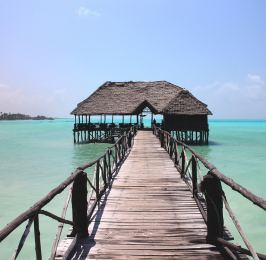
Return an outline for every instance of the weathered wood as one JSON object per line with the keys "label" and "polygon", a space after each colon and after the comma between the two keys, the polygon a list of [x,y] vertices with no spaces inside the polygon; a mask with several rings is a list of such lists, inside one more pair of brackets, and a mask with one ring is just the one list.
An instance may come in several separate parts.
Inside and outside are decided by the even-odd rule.
{"label": "weathered wood", "polygon": [[[49,260],[53,260],[55,256],[56,251],[60,237],[63,227],[64,224],[62,223],[60,223],[58,227],[58,229],[52,249],[50,258],[49,259]],[[65,219],[66,211],[69,203],[70,197],[72,193],[73,185],[73,183],[70,184],[72,185],[70,185],[66,200],[65,199],[65,203],[63,207],[61,218],[64,219]]]}
{"label": "weathered wood", "polygon": [[219,178],[219,179],[233,189],[248,199],[256,205],[266,210],[266,201],[259,197],[254,194],[242,186],[236,183],[230,178],[227,177],[217,170],[215,166],[207,161],[206,159],[190,147],[187,145],[177,140],[176,141],[184,147],[191,151],[203,164],[210,172],[212,174]]}
{"label": "weathered wood", "polygon": [[82,235],[81,233],[77,233],[71,243],[66,251],[63,256],[62,260],[67,260],[69,256],[72,252],[74,249],[79,238],[83,236]]}
{"label": "weathered wood", "polygon": [[[87,174],[83,172],[83,174],[82,174],[76,178],[73,185],[72,198],[72,208],[73,222],[81,229],[82,237],[86,237],[88,236],[88,232],[87,225],[88,227],[87,216]],[[71,236],[75,236],[80,231],[74,226]]]}
{"label": "weathered wood", "polygon": [[99,197],[99,188],[100,190],[99,183],[99,178],[100,180],[99,175],[99,168],[100,166],[99,161],[97,161],[96,166],[96,196],[97,200]]}
{"label": "weathered wood", "polygon": [[222,198],[226,208],[236,227],[244,242],[250,251],[252,255],[252,257],[256,260],[258,260],[259,259],[257,254],[252,246],[249,241],[247,237],[244,233],[236,218],[229,205],[224,195],[223,194]]}
{"label": "weathered wood", "polygon": [[204,178],[204,185],[206,197],[207,207],[207,235],[206,239],[207,243],[212,243],[216,242],[214,241],[215,237],[222,237],[223,235],[223,206],[221,194],[221,184],[219,179],[214,177],[210,174],[207,174]]}
{"label": "weathered wood", "polygon": [[[248,250],[227,241],[220,237],[216,237],[215,240],[217,242],[228,247],[229,248],[230,248],[239,252],[247,255],[252,256],[252,253]],[[261,253],[256,253],[259,259],[266,260],[266,255],[260,254]]]}
{"label": "weathered wood", "polygon": [[181,176],[183,176],[185,171],[185,159],[184,150],[183,148],[181,155],[182,162],[181,169]]}
{"label": "weathered wood", "polygon": [[18,246],[11,258],[11,260],[15,260],[19,254],[23,246],[28,235],[30,231],[30,229],[34,219],[34,217],[30,218],[32,219],[29,219],[28,223],[24,232],[22,236]]}
{"label": "weathered wood", "polygon": [[41,243],[40,237],[39,222],[39,215],[37,214],[34,219],[34,227],[35,243],[36,259],[37,260],[42,260]]}
{"label": "weathered wood", "polygon": [[197,191],[197,165],[195,156],[192,156],[192,182],[193,196],[194,198],[194,195]]}
{"label": "weathered wood", "polygon": [[70,183],[74,181],[76,177],[82,174],[82,170],[77,169],[68,179],[67,179],[63,182],[56,188],[54,189],[49,193],[42,199],[36,203],[25,212],[20,215],[15,219],[11,222],[4,228],[0,231],[0,242],[22,223],[36,214],[43,207],[52,200],[55,196],[63,191]]}
{"label": "weathered wood", "polygon": [[162,149],[164,146],[164,133],[162,130],[160,135],[161,145]]}
{"label": "weathered wood", "polygon": [[[182,259],[186,258],[197,259],[208,259],[203,257],[207,256],[211,259],[223,259],[215,245],[205,244],[206,226],[199,211],[196,203],[192,197],[189,189],[183,181],[177,174],[173,163],[166,152],[152,136],[152,132],[140,131],[137,136],[133,147],[113,177],[102,197],[98,202],[96,211],[96,199],[93,203],[95,210],[90,210],[89,237],[85,240],[80,241],[74,255],[74,259],[111,259],[134,259],[153,258],[163,259],[167,258]],[[71,241],[64,239],[58,247],[57,256],[58,260],[63,256]]]}

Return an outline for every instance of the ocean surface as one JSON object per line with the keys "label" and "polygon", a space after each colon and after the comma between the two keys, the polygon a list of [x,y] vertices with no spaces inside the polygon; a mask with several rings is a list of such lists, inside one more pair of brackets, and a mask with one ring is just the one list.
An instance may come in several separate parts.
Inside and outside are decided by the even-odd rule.
{"label": "ocean surface", "polygon": [[[95,159],[103,153],[110,144],[74,144],[72,131],[74,121],[70,118],[50,121],[0,121],[0,229],[4,228],[7,224],[29,208],[68,177],[77,167]],[[262,120],[209,120],[210,132],[209,145],[196,145],[192,146],[221,172],[260,197],[266,200],[266,158],[266,121]],[[229,203],[243,229],[256,251],[266,254],[265,242],[266,238],[266,212],[254,205],[246,199],[223,184],[224,189]],[[40,216],[40,228],[43,259],[48,259],[59,223],[45,216]],[[18,244],[26,225],[26,221],[0,243],[0,259],[10,259]],[[33,226],[18,259],[35,259],[34,231]],[[67,188],[44,208],[56,215],[61,215],[62,209],[67,193]],[[224,208],[225,225],[235,237],[235,241],[244,246],[242,241],[230,218]],[[61,239],[65,236],[70,226],[65,225]],[[71,220],[71,205],[70,203],[66,218]],[[206,175],[207,171],[201,166],[202,173]],[[88,174],[93,174],[89,169]]]}

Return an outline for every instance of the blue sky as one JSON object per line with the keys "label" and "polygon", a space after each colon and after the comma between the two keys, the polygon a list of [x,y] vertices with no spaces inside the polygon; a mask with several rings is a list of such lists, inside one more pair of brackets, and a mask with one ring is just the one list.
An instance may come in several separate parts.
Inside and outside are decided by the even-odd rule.
{"label": "blue sky", "polygon": [[0,111],[15,113],[19,112],[33,116],[40,115],[59,117],[70,117],[69,113],[75,108],[77,103],[86,98],[105,81],[150,81],[165,80],[191,91],[197,98],[206,103],[214,115],[209,118],[218,119],[266,119],[266,14],[266,0],[221,1],[173,0],[51,0],[8,0],[0,0]]}

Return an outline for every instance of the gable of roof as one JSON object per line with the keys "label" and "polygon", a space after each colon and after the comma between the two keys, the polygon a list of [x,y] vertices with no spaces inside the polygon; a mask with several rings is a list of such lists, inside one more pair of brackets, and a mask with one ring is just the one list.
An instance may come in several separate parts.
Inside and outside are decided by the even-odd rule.
{"label": "gable of roof", "polygon": [[[79,103],[75,109],[70,114],[99,115],[103,114],[116,115],[135,115],[140,113],[147,106],[154,114],[158,114],[171,113],[182,113],[180,104],[178,108],[174,108],[175,100],[178,96],[183,90],[183,89],[166,81],[146,82],[131,82],[106,82],[102,85],[86,99]],[[212,113],[207,109],[207,105],[199,101],[187,91],[191,96],[184,95],[184,97],[191,105],[185,105],[183,101],[182,107],[184,107],[187,114],[190,113],[195,114],[199,113],[210,114]],[[193,104],[196,105],[196,113],[193,113]],[[193,98],[197,100],[197,102],[193,101]]]}
{"label": "gable of roof", "polygon": [[203,114],[212,115],[211,111],[207,108],[207,105],[200,101],[191,94],[188,90],[184,89],[178,93],[169,103],[163,110],[163,113],[168,114],[172,114],[193,115],[201,115]]}
{"label": "gable of roof", "polygon": [[163,109],[169,102],[175,94],[183,89],[170,83],[165,81],[158,81],[156,82],[106,82],[101,86],[91,95],[86,99],[78,104],[76,108],[70,114],[92,114],[96,115],[103,114],[111,114],[115,115],[122,114],[134,114],[137,107],[138,107],[146,100],[159,114]]}

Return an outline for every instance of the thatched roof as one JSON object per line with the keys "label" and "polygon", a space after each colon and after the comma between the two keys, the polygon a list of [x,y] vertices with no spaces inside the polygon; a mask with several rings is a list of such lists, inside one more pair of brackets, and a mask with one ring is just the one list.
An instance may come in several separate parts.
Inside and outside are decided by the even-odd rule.
{"label": "thatched roof", "polygon": [[[201,102],[186,90],[165,81],[159,81],[155,82],[106,82],[101,86],[91,95],[86,99],[77,105],[77,107],[70,114],[77,114],[97,115],[105,114],[113,115],[135,115],[141,113],[144,108],[147,107],[155,114],[206,114],[211,115],[212,113],[207,109],[207,105]],[[181,101],[183,97],[185,101]]]}

